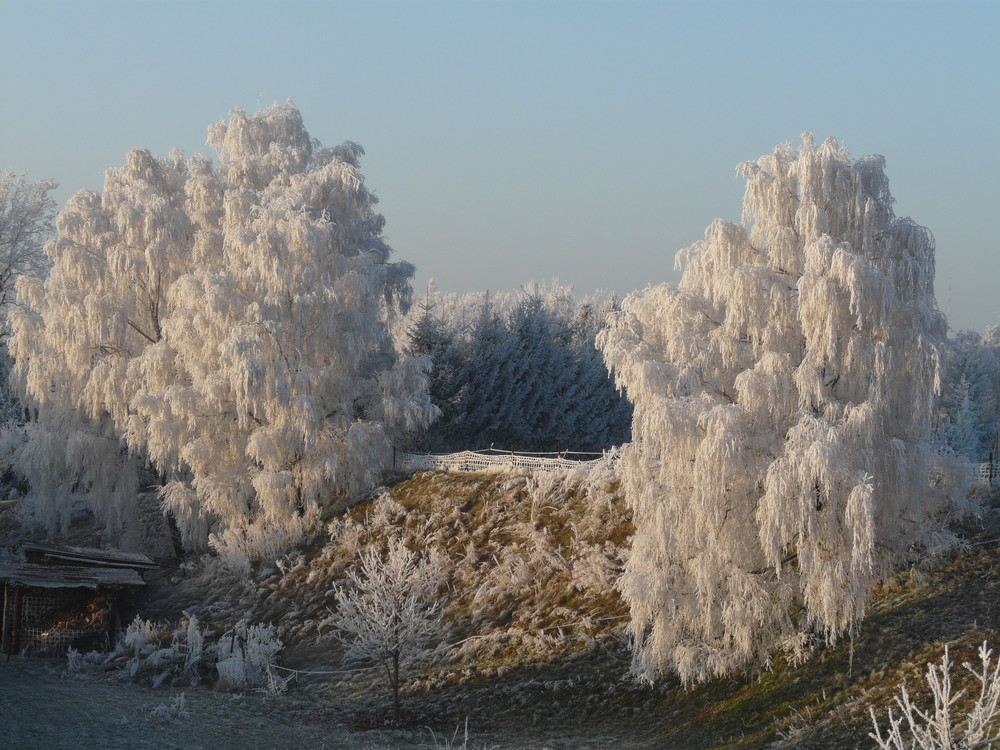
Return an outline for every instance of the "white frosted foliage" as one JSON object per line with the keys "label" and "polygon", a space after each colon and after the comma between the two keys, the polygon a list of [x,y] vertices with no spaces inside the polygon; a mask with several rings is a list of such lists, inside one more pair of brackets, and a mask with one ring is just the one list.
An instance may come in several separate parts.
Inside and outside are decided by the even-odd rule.
{"label": "white frosted foliage", "polygon": [[[189,545],[203,544],[209,531],[219,550],[254,556],[273,553],[295,539],[323,501],[334,495],[362,491],[376,482],[394,434],[426,423],[435,414],[427,396],[426,361],[396,358],[388,332],[390,317],[407,304],[412,265],[390,261],[391,250],[380,236],[384,222],[357,166],[361,148],[351,143],[325,150],[308,136],[298,111],[289,104],[251,114],[234,109],[230,120],[210,127],[209,143],[219,154],[218,166],[204,156],[159,158],[140,148],[130,153],[124,166],[107,171],[103,193],[81,192],[72,198],[57,220],[58,236],[45,248],[55,264],[48,281],[23,280],[11,347],[26,393],[38,406],[41,425],[68,410],[121,442],[119,448],[150,462],[168,482],[162,496]],[[27,472],[34,488],[38,473]]]}
{"label": "white frosted foliage", "polygon": [[443,638],[446,629],[441,618],[445,600],[438,595],[445,578],[444,563],[436,553],[417,554],[404,546],[402,539],[390,540],[384,558],[374,548],[361,554],[356,568],[349,571],[347,586],[335,589],[337,610],[329,620],[339,631],[337,637],[347,645],[347,656],[380,662],[385,666],[393,696],[394,720],[398,722],[400,717],[399,691],[400,683],[400,668],[427,655],[428,648]]}
{"label": "white frosted foliage", "polygon": [[[979,666],[974,666],[967,662],[962,664],[963,668],[975,677],[972,691],[952,689],[951,663],[947,645],[940,664],[928,663],[925,674],[926,682],[932,696],[933,706],[923,710],[912,700],[904,683],[895,699],[897,714],[889,706],[886,726],[880,727],[875,708],[869,708],[874,730],[869,736],[876,741],[878,750],[967,750],[995,747],[1000,740],[1000,665],[985,642],[979,648]],[[968,696],[962,704],[958,703],[968,691]]]}
{"label": "white frosted foliage", "polygon": [[7,308],[15,299],[15,283],[21,276],[43,279],[50,267],[50,261],[43,251],[44,244],[52,232],[55,203],[49,194],[58,186],[53,179],[46,179],[28,183],[24,176],[17,176],[10,172],[5,172],[0,175],[0,315],[5,314]]}
{"label": "white frosted foliage", "polygon": [[716,220],[703,239],[676,256],[683,275],[678,287],[665,284],[628,296],[615,322],[599,341],[618,382],[634,403],[633,442],[624,449],[620,466],[625,494],[634,511],[636,528],[631,555],[619,587],[631,608],[635,671],[648,680],[673,670],[686,680],[707,679],[768,658],[781,643],[799,643],[803,632],[835,639],[859,619],[875,580],[910,547],[941,540],[939,518],[950,505],[942,487],[927,487],[933,454],[928,447],[945,325],[933,296],[934,246],[930,232],[907,219],[895,219],[882,157],[851,158],[832,138],[817,146],[807,134],[798,150],[786,145],[740,169],[747,179],[742,226]]}

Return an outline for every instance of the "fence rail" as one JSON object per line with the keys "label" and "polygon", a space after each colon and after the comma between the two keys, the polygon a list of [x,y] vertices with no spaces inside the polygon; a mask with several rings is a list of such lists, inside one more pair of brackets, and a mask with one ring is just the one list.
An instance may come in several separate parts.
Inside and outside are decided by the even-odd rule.
{"label": "fence rail", "polygon": [[[537,472],[567,470],[598,461],[603,454],[568,453],[554,454],[536,454],[499,451],[467,451],[445,454],[418,454],[396,451],[394,455],[394,466],[399,471],[411,471],[431,469],[443,469],[466,472],[482,471],[492,469],[501,469]],[[568,455],[594,456],[594,458],[572,459]]]}
{"label": "fence rail", "polygon": [[[418,454],[399,451],[394,452],[394,468],[400,471],[411,471],[437,469],[465,472],[472,472],[493,469],[503,469],[536,472],[567,470],[598,461],[603,454],[579,453],[569,452],[554,454],[520,453],[505,451],[488,450],[484,451],[466,451],[444,454]],[[1000,482],[1000,462],[987,463],[971,464],[971,484],[991,484]],[[571,458],[567,456],[593,456],[593,458]]]}

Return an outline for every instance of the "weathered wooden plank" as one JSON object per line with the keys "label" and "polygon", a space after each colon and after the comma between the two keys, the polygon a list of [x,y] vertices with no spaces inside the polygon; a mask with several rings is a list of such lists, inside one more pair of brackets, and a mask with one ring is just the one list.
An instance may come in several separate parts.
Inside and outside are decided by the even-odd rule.
{"label": "weathered wooden plank", "polygon": [[0,564],[0,582],[16,586],[19,591],[22,586],[46,588],[64,588],[83,587],[95,589],[102,587],[145,586],[138,572],[130,568],[106,568],[63,565],[40,565],[32,563],[8,562]]}

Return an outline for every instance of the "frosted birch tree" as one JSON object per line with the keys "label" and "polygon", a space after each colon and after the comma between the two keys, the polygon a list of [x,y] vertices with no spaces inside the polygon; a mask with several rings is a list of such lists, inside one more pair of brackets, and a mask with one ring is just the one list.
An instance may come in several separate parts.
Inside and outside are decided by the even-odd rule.
{"label": "frosted birch tree", "polygon": [[915,545],[934,545],[943,539],[939,518],[950,506],[942,487],[927,486],[935,455],[929,444],[939,377],[939,346],[947,328],[933,296],[934,244],[930,232],[909,219],[895,218],[882,156],[853,159],[832,139],[817,145],[807,133],[799,149],[786,145],[739,168],[747,181],[741,225],[716,220],[697,243],[676,255],[683,274],[678,286],[666,284],[629,295],[617,320],[600,339],[607,362],[635,405],[632,443],[624,450],[620,466],[624,492],[634,511],[636,530],[627,567],[618,585],[630,608],[635,673],[649,680],[674,670],[686,681],[706,679],[769,660],[771,651],[782,644],[798,654],[813,635],[835,640],[862,616],[874,582]]}
{"label": "frosted birch tree", "polygon": [[321,504],[332,496],[356,494],[376,483],[396,433],[423,425],[436,413],[427,396],[426,358],[396,357],[387,332],[387,321],[407,305],[412,265],[390,261],[391,250],[381,236],[384,222],[358,168],[362,149],[350,142],[329,150],[312,140],[291,103],[251,114],[234,109],[229,121],[210,126],[208,142],[218,152],[218,165],[202,155],[157,157],[141,147],[130,152],[124,166],[107,170],[103,193],[84,191],[72,197],[57,219],[57,235],[45,248],[54,265],[48,280],[21,278],[11,346],[16,374],[40,415],[18,460],[32,487],[42,521],[63,521],[69,495],[97,497],[121,511],[137,490],[133,463],[149,462],[161,476],[164,506],[176,517],[188,546],[201,546],[209,536],[218,550],[251,556],[270,554],[294,540]]}

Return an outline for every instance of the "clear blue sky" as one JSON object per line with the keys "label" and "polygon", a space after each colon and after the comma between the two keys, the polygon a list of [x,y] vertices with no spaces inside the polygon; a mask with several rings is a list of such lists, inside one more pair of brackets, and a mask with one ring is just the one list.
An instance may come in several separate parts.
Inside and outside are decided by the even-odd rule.
{"label": "clear blue sky", "polygon": [[79,188],[101,188],[103,169],[122,163],[129,149],[205,151],[206,128],[236,106],[249,110],[292,96],[313,136],[329,146],[350,139],[365,146],[364,174],[381,200],[389,240],[400,257],[416,264],[418,289],[431,277],[444,290],[512,289],[529,279],[561,279],[583,293],[599,288],[619,293],[674,279],[673,253],[697,240],[715,216],[738,221],[742,188],[733,167],[807,131],[836,137],[856,155],[884,153],[898,212],[932,229],[938,244],[938,300],[956,330],[1000,323],[998,214],[1000,205],[1000,2],[418,2],[61,2],[0,0],[0,168],[58,179],[60,203]]}

